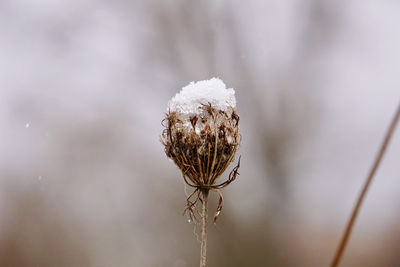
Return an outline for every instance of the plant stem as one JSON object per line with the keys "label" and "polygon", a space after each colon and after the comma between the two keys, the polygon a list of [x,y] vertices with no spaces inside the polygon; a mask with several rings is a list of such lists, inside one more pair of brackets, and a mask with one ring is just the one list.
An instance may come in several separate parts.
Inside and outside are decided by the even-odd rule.
{"label": "plant stem", "polygon": [[396,112],[383,141],[377,155],[370,171],[354,208],[351,215],[344,232],[330,267],[336,267],[338,266],[349,239],[351,233],[356,219],[363,201],[370,185],[376,172],[376,171],[379,166],[393,133],[400,118],[400,105],[399,105]]}
{"label": "plant stem", "polygon": [[200,263],[200,267],[205,267],[206,265],[206,260],[207,240],[207,232],[206,227],[207,229],[208,211],[208,206],[207,208],[208,202],[208,195],[209,191],[208,190],[204,190],[203,192],[202,190],[202,215],[201,213],[202,221],[201,240],[201,248]]}

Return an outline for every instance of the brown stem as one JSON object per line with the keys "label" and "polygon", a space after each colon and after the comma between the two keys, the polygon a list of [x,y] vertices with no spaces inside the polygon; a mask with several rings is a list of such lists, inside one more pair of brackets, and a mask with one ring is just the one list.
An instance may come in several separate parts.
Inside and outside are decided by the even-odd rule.
{"label": "brown stem", "polygon": [[200,263],[200,267],[205,267],[206,265],[206,256],[207,238],[207,234],[206,227],[207,229],[208,211],[208,206],[207,208],[208,202],[208,195],[209,191],[208,190],[204,190],[203,192],[202,190],[202,215],[201,213],[202,221],[201,240],[201,248]]}
{"label": "brown stem", "polygon": [[356,219],[363,201],[373,178],[386,150],[387,147],[395,129],[400,117],[400,105],[399,105],[392,121],[384,139],[379,150],[371,169],[368,175],[364,185],[356,203],[346,227],[341,240],[338,247],[330,267],[336,267],[338,266],[346,246],[354,225]]}

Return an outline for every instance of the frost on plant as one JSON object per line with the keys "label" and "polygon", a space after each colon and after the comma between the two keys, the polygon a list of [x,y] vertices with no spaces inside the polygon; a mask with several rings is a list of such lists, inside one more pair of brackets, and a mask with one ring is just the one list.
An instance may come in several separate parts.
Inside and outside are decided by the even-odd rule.
{"label": "frost on plant", "polygon": [[235,93],[233,89],[227,89],[223,81],[217,78],[191,83],[185,87],[174,97],[169,101],[166,116],[163,122],[164,129],[161,137],[165,150],[166,155],[179,167],[186,183],[196,190],[187,198],[187,206],[185,210],[192,220],[196,218],[197,208],[197,201],[202,201],[201,192],[215,191],[219,194],[220,200],[214,216],[214,224],[222,208],[223,202],[222,195],[219,190],[229,184],[236,178],[240,164],[240,157],[237,165],[231,172],[225,182],[217,183],[218,180],[234,159],[240,141],[239,126],[239,116],[237,115]]}

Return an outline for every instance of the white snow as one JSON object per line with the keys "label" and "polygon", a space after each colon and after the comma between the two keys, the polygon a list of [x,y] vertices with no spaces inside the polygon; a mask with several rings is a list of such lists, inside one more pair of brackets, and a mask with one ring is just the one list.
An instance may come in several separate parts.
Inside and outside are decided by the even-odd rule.
{"label": "white snow", "polygon": [[232,107],[232,108],[236,107],[235,91],[231,88],[227,89],[226,86],[222,80],[218,78],[211,78],[213,79],[203,81],[193,82],[186,86],[169,101],[167,110],[173,112],[173,111],[178,112],[184,114],[194,114],[199,113],[199,109],[202,105],[206,105],[210,103],[214,108],[225,111]]}

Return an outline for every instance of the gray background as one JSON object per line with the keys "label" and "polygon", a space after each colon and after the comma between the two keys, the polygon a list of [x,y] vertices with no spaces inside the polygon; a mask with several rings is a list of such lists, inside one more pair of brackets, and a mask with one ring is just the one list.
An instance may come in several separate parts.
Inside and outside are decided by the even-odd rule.
{"label": "gray background", "polygon": [[[239,153],[243,156],[239,179],[223,190],[226,203],[217,226],[209,228],[209,266],[328,266],[352,207],[399,100],[400,76],[400,2],[392,0],[302,1],[130,1],[2,0],[0,7],[0,266],[198,266],[200,244],[196,240],[196,228],[182,216],[186,198],[184,185],[178,170],[165,156],[159,138],[168,100],[190,81],[219,77],[236,90],[243,140]],[[365,202],[341,266],[399,266],[400,232],[400,131],[397,131]],[[210,211],[217,206],[217,197],[212,195]]]}

